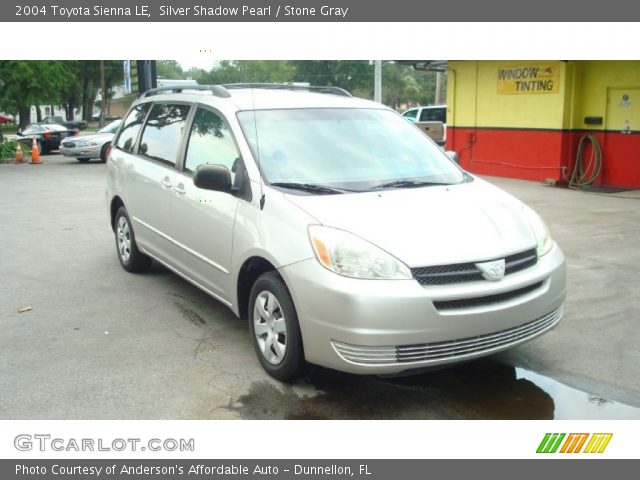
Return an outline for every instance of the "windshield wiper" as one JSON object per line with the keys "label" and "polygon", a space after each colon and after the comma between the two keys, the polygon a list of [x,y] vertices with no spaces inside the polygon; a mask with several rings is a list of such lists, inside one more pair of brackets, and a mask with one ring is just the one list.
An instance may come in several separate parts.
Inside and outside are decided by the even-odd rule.
{"label": "windshield wiper", "polygon": [[285,182],[277,182],[271,184],[272,186],[295,190],[303,191],[311,193],[322,194],[339,194],[344,193],[344,190],[322,185],[305,183]]}
{"label": "windshield wiper", "polygon": [[449,183],[435,182],[422,181],[414,180],[398,180],[377,185],[371,188],[371,190],[387,188],[409,188],[426,186],[430,186],[449,185]]}

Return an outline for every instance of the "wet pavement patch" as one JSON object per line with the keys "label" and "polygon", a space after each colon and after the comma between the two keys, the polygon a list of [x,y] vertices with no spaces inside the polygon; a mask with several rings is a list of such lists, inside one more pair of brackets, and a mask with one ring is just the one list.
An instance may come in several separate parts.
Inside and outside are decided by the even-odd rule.
{"label": "wet pavement patch", "polygon": [[265,381],[253,383],[248,393],[238,398],[229,408],[243,418],[252,419],[640,419],[640,409],[588,394],[536,373],[492,360],[483,360],[418,375],[390,378],[351,375],[315,367],[307,377],[297,383],[276,385]]}
{"label": "wet pavement patch", "polygon": [[206,322],[203,317],[194,310],[176,301],[174,304],[180,311],[184,317],[193,323],[198,326],[206,325]]}

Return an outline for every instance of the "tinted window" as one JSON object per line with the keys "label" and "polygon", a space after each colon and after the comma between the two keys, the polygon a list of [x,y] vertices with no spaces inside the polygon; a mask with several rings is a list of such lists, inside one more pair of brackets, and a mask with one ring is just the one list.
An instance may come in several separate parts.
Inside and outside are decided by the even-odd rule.
{"label": "tinted window", "polygon": [[437,121],[441,122],[446,123],[446,108],[426,108],[422,110],[420,117],[420,121]]}
{"label": "tinted window", "polygon": [[199,108],[196,113],[190,134],[185,163],[185,171],[192,172],[201,164],[218,164],[226,166],[232,172],[232,181],[235,173],[234,165],[239,156],[231,132],[225,123],[219,115],[210,110]]}
{"label": "tinted window", "polygon": [[147,103],[138,105],[131,110],[124,121],[122,129],[115,144],[117,148],[130,152],[132,151],[150,104]]}
{"label": "tinted window", "polygon": [[415,121],[417,116],[418,110],[414,109],[408,111],[403,114],[403,117]]}
{"label": "tinted window", "polygon": [[189,105],[168,104],[160,103],[153,106],[142,134],[139,150],[140,153],[154,159],[175,164],[180,146],[181,139],[186,125],[186,118],[190,109]]}

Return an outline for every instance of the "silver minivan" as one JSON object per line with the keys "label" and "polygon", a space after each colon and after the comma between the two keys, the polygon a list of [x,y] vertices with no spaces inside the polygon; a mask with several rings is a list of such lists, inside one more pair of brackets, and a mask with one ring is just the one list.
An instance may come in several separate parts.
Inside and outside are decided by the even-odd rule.
{"label": "silver minivan", "polygon": [[473,359],[522,344],[554,328],[562,317],[566,288],[565,259],[542,219],[523,203],[462,169],[430,139],[395,112],[371,101],[354,98],[338,88],[235,84],[226,86],[170,87],[148,91],[133,104],[113,142],[108,162],[106,198],[120,263],[129,272],[141,272],[155,259],[247,320],[258,359],[268,374],[283,381],[302,375],[308,363],[359,374],[396,374]]}

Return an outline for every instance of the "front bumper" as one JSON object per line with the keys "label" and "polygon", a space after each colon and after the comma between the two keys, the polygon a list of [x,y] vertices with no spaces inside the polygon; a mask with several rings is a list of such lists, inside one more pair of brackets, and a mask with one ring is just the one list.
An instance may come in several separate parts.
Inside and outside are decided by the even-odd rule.
{"label": "front bumper", "polygon": [[63,145],[61,145],[59,150],[61,154],[68,157],[85,158],[100,158],[101,146],[96,146],[78,147],[78,146],[71,148],[66,147]]}
{"label": "front bumper", "polygon": [[[423,287],[416,280],[361,280],[342,277],[322,267],[315,258],[284,267],[280,271],[292,295],[300,321],[306,359],[311,363],[348,372],[367,374],[396,374],[404,371],[463,361],[498,352],[533,339],[554,327],[561,320],[566,292],[566,272],[564,254],[555,246],[531,268],[506,276],[500,282],[478,281],[459,284]],[[486,305],[438,310],[433,302],[493,296],[507,294]],[[519,290],[525,293],[514,297],[508,293]]]}

